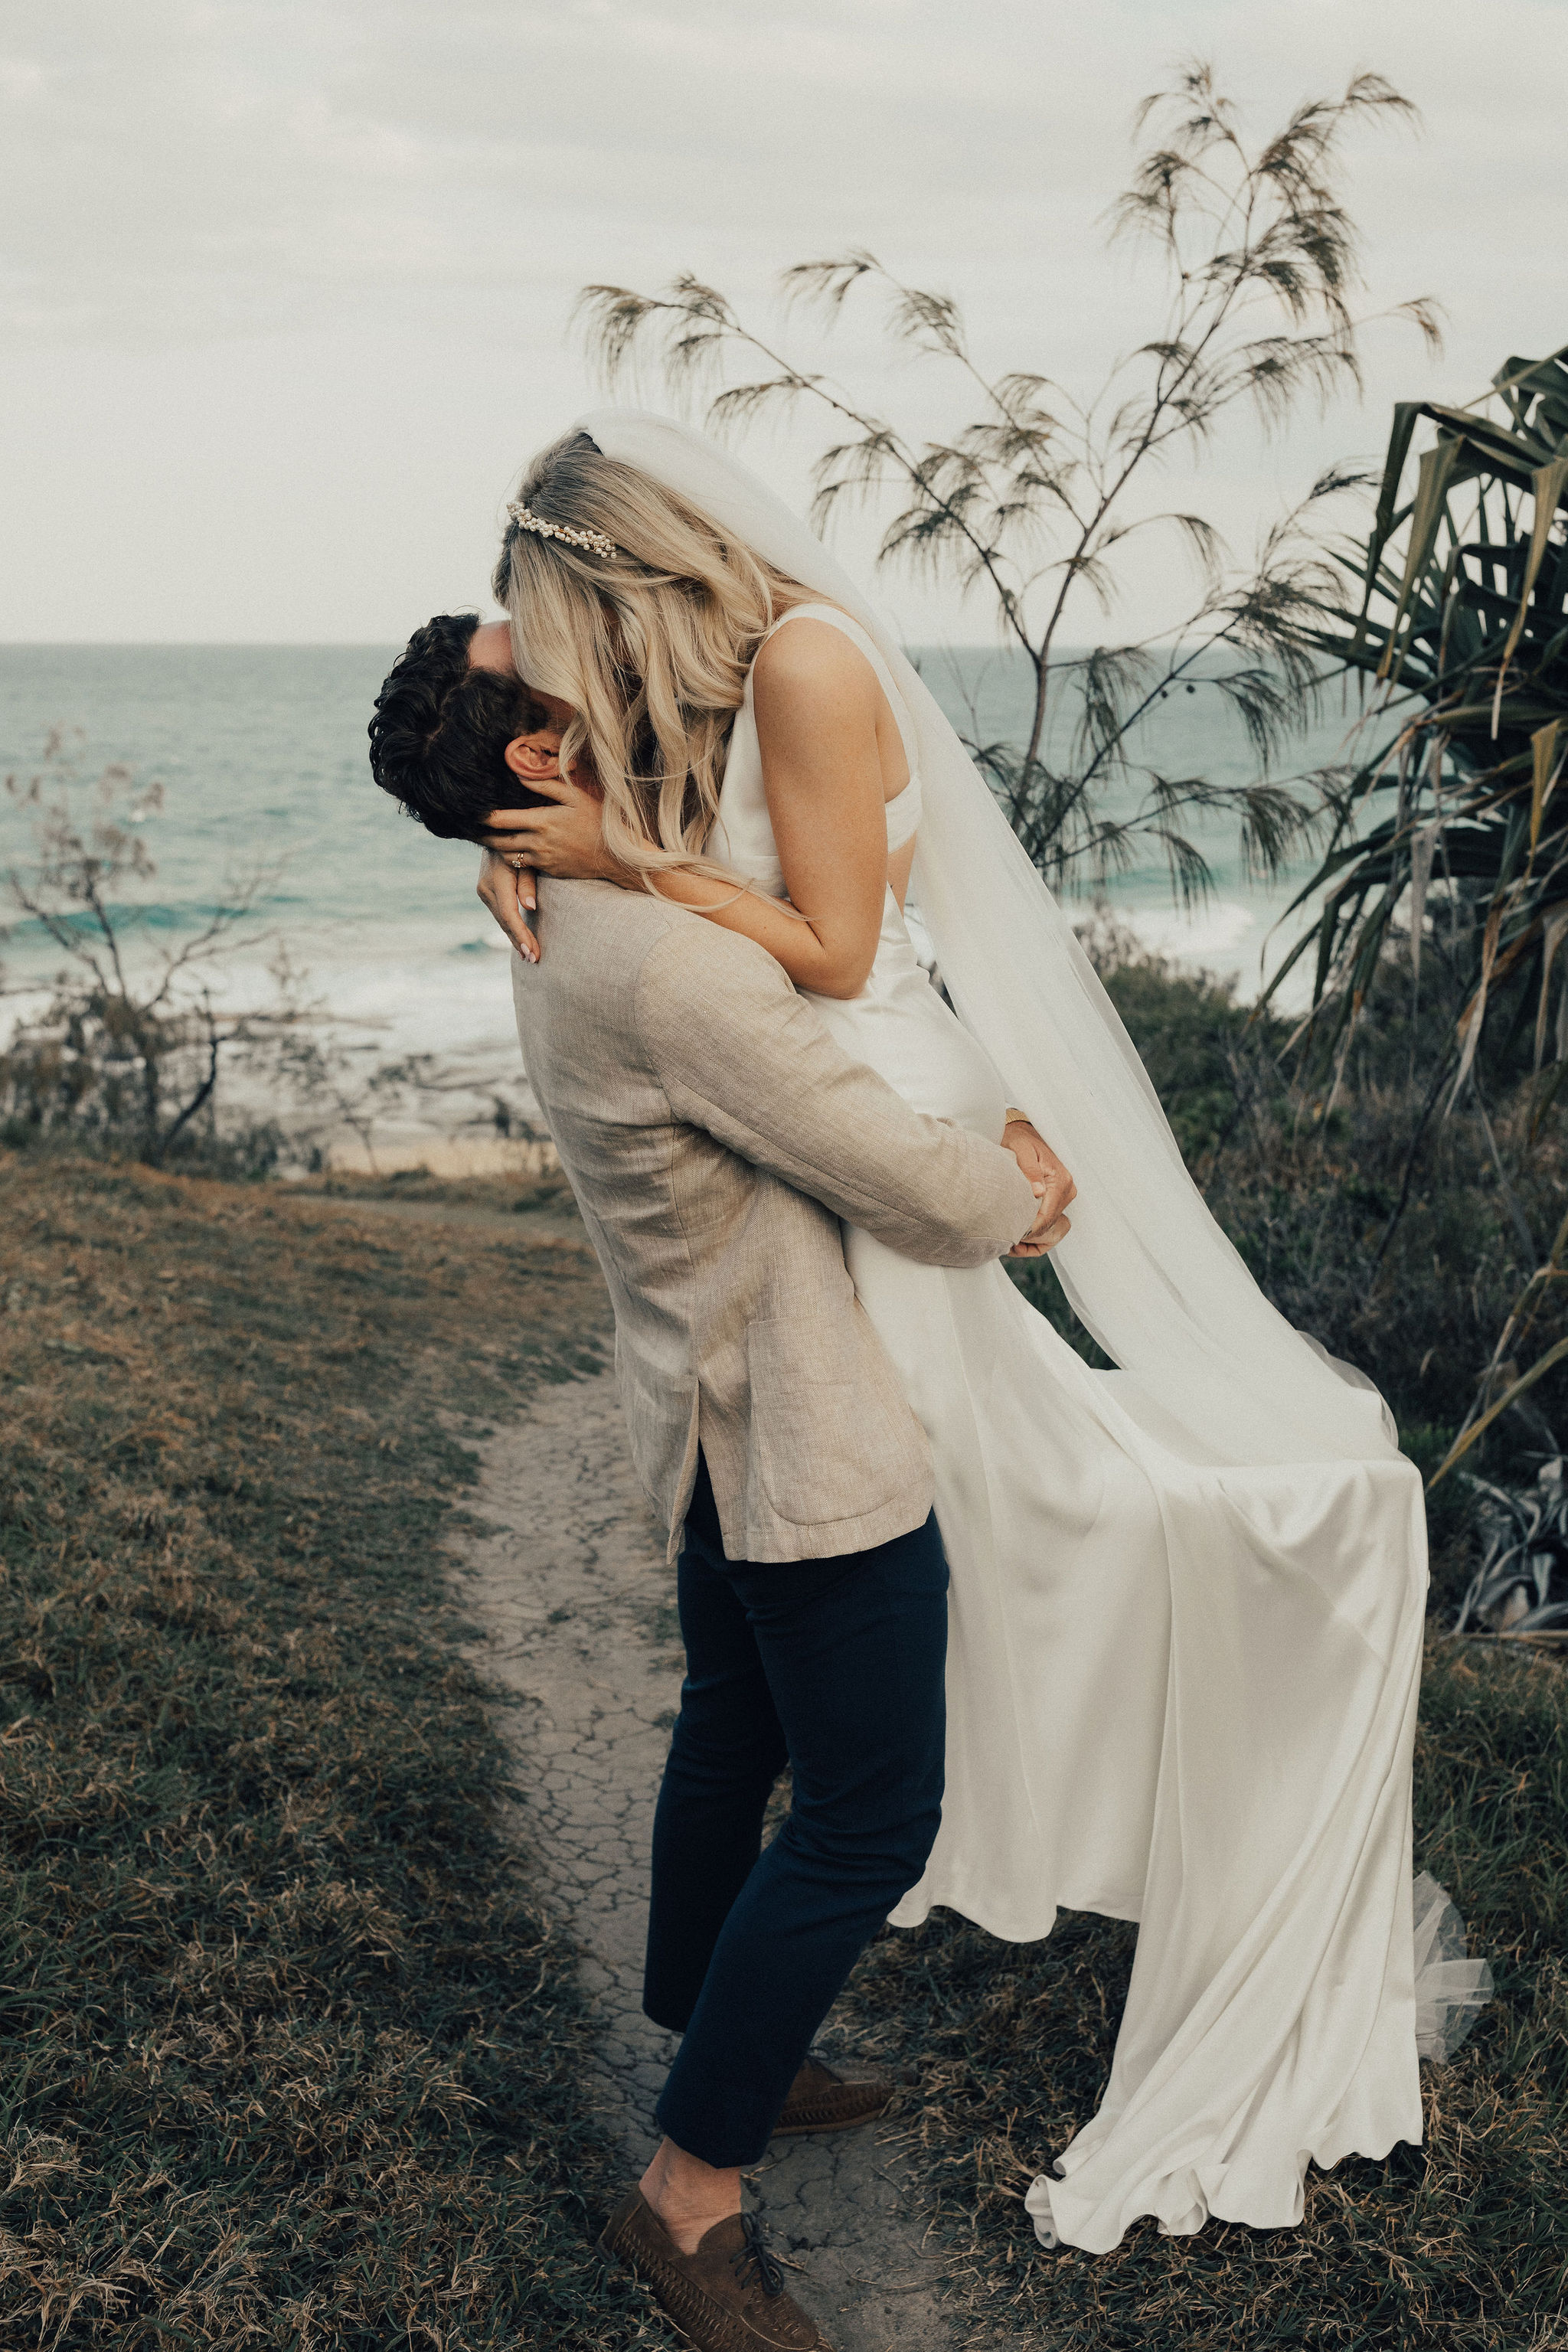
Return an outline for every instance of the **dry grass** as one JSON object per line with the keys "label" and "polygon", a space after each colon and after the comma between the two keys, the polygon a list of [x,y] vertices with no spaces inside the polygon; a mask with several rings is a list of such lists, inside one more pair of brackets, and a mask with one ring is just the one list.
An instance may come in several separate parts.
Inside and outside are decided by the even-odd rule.
{"label": "dry grass", "polygon": [[437,1203],[447,1209],[522,1214],[553,1211],[569,1219],[576,1219],[575,1201],[565,1175],[558,1171],[539,1177],[496,1175],[454,1177],[434,1176],[422,1167],[379,1174],[335,1171],[300,1180],[288,1187],[292,1197],[394,1203],[407,1202]]}
{"label": "dry grass", "polygon": [[521,1252],[504,1235],[405,1225],[286,1194],[90,1164],[0,1160],[0,1390],[5,1403],[0,1717],[0,1987],[10,2037],[0,2105],[0,2335],[6,2344],[148,2352],[153,2347],[551,2347],[578,2352],[665,2340],[588,2242],[614,2173],[584,2111],[577,2061],[584,2029],[572,1956],[497,1830],[490,1799],[507,1768],[439,1571],[439,1538],[473,1473],[461,1426],[600,1358],[606,1319],[597,1275],[575,1251]]}
{"label": "dry grass", "polygon": [[[86,1165],[0,1162],[0,1391],[5,1395],[0,1984],[12,2039],[0,2115],[11,2174],[0,2203],[0,2339],[75,2352],[173,2347],[559,2347],[567,2352],[663,2341],[638,2296],[593,2256],[587,2235],[616,2178],[582,2110],[575,2069],[584,2027],[570,1957],[496,1830],[489,1796],[506,1768],[436,1568],[440,1534],[471,1475],[462,1417],[501,1411],[597,1357],[606,1327],[601,1286],[576,1252],[524,1246],[505,1231],[506,1188],[451,1188],[449,1226],[376,1215],[375,1198],[446,1198],[405,1180],[333,1187],[331,1200]],[[1453,1890],[1497,1973],[1500,1996],[1455,2067],[1429,2076],[1426,2147],[1312,2179],[1301,2230],[1163,2241],[1145,2223],[1110,2257],[1038,2253],[1018,2200],[1029,2178],[1093,2111],[1107,2073],[1132,1947],[1128,1927],[1073,1916],[1043,1945],[1010,1948],[950,1918],[874,1945],[850,1988],[858,2041],[918,2082],[908,2118],[953,2246],[961,2336],[1058,2351],[1563,2352],[1568,2013],[1568,1681],[1556,1662],[1434,1635],[1417,1764],[1418,1858]]]}

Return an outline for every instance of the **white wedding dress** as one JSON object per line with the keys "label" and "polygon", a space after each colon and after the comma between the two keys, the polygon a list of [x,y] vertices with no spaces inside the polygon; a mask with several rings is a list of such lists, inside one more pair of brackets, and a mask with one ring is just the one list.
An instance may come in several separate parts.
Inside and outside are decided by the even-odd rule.
{"label": "white wedding dress", "polygon": [[[845,1247],[859,1294],[930,1435],[952,1582],[947,1796],[931,1867],[895,1916],[909,1925],[944,1903],[1010,1939],[1047,1934],[1059,1904],[1139,1921],[1137,1954],[1109,2084],[1099,2111],[1026,2200],[1042,2242],[1107,2251],[1140,2215],[1188,2232],[1212,2216],[1267,2227],[1300,2219],[1305,2168],[1421,2137],[1418,2057],[1451,2051],[1488,1994],[1486,1964],[1465,1958],[1462,1924],[1433,1881],[1411,1878],[1411,1762],[1427,1566],[1421,1484],[1372,1384],[1291,1328],[1262,1295],[1192,1181],[1138,1055],[1077,939],[894,634],[808,527],[724,448],[672,418],[612,407],[579,420],[604,453],[648,475],[818,598],[873,665],[904,737],[912,781],[889,810],[889,841],[917,840],[912,885],[953,1009],[930,983],[890,895],[869,982],[853,1002],[817,1000],[832,1033],[918,1107],[999,1138],[1005,1104],[1020,1105],[1072,1171],[1079,1193],[1052,1270],[1117,1371],[1094,1373],[994,1266],[962,1273],[919,1266],[851,1231]],[[748,688],[728,757],[715,853],[766,890],[782,891]]]}
{"label": "white wedding dress", "polygon": [[[910,1926],[943,1904],[1009,1940],[1045,1937],[1060,1905],[1142,1923],[1111,2078],[1100,2111],[1027,2200],[1042,2241],[1109,2250],[1140,2214],[1188,2232],[1210,2216],[1268,2227],[1300,2219],[1305,2167],[1421,2138],[1411,1856],[1411,1757],[1426,1580],[1420,1478],[1386,1442],[1376,1459],[1251,1461],[1201,1444],[1131,1372],[1096,1373],[1023,1298],[1000,1264],[963,1271],[919,1265],[852,1229],[845,1251],[859,1297],[901,1374],[935,1458],[937,1514],[952,1570],[947,1781],[941,1830],[925,1875],[893,1916]],[[999,1139],[1009,1092],[989,1056],[931,984],[889,890],[872,975],[854,1000],[812,999],[834,1036],[916,1108]],[[766,803],[749,684],[731,739],[711,856],[775,896],[785,892]],[[874,667],[906,742],[911,782],[887,810],[890,847],[908,842],[921,821],[918,734],[889,666],[866,631],[830,605],[796,608],[845,632]],[[1476,1965],[1450,1960],[1422,1995],[1470,2013],[1483,1995]],[[1417,1887],[1428,1944],[1449,1906],[1428,1880]],[[1427,2047],[1442,2045],[1446,2020],[1426,2016]]]}

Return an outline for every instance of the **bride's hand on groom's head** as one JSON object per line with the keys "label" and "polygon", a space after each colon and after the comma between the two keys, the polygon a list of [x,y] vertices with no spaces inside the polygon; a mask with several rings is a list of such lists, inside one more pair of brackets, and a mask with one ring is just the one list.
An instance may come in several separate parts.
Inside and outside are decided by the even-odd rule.
{"label": "bride's hand on groom's head", "polygon": [[602,799],[570,778],[554,774],[530,779],[524,804],[493,809],[475,835],[481,845],[504,856],[521,856],[533,872],[564,879],[620,879],[620,869],[607,855],[602,836]]}
{"label": "bride's hand on groom's head", "polygon": [[536,908],[536,878],[542,873],[562,879],[623,878],[605,852],[602,835],[602,803],[597,794],[558,774],[529,776],[525,804],[492,810],[475,836],[485,854],[477,892],[513,946],[531,962],[540,960],[538,940],[523,918]]}

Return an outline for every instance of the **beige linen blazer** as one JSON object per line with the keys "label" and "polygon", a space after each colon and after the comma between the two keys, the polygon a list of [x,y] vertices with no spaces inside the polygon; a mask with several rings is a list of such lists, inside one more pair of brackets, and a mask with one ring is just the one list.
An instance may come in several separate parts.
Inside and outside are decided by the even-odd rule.
{"label": "beige linen blazer", "polygon": [[1032,1223],[1036,1198],[1010,1152],[952,1124],[916,1113],[872,1071],[847,1057],[772,957],[754,944],[660,898],[597,882],[541,883],[538,965],[513,957],[515,1006],[524,1064],[606,1277],[616,1315],[616,1365],[636,1470],[677,1548],[701,1444],[729,1557],[767,1563],[833,1556],[885,1541],[922,1523],[934,1492],[929,1450],[893,1368],[858,1300],[844,1263],[840,1218],[924,1263],[972,1267],[1006,1250]]}

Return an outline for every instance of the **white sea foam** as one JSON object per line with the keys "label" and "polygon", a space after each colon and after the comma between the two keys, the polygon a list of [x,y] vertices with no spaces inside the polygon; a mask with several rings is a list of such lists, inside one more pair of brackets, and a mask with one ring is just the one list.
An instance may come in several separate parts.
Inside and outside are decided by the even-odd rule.
{"label": "white sea foam", "polygon": [[[1276,927],[1291,894],[1274,894],[1258,893],[1250,906],[1230,898],[1215,899],[1191,912],[1142,902],[1116,907],[1117,916],[1147,949],[1178,965],[1234,982],[1239,1001],[1252,1002],[1278,969],[1295,934]],[[1304,1011],[1310,998],[1311,964],[1304,958],[1285,979],[1274,1000],[1282,1012]]]}
{"label": "white sea foam", "polygon": [[[0,771],[30,774],[51,730],[65,728],[84,783],[112,761],[165,786],[163,807],[138,828],[158,873],[142,891],[141,947],[178,946],[223,897],[226,877],[275,867],[258,895],[251,944],[236,949],[213,973],[216,993],[227,1007],[265,1004],[274,992],[268,964],[280,945],[318,1005],[316,1030],[359,1070],[422,1055],[437,1065],[441,1086],[420,1096],[416,1121],[432,1129],[468,1126],[491,1117],[498,1099],[520,1120],[536,1118],[516,1055],[506,943],[472,895],[478,854],[468,845],[437,842],[408,822],[372,785],[365,756],[365,723],[394,648],[0,647]],[[1243,999],[1258,992],[1260,948],[1289,894],[1252,889],[1240,872],[1228,833],[1211,826],[1204,840],[1220,890],[1190,919],[1173,910],[1162,867],[1133,871],[1112,890],[1112,908],[1148,946],[1183,963],[1235,977]],[[1148,753],[1168,772],[1236,782],[1250,774],[1244,743],[1207,699],[1182,697],[1157,708],[1145,730]],[[928,661],[927,677],[961,725],[993,741],[1016,731],[1021,679],[996,656],[964,653],[954,665]],[[9,1013],[26,1016],[61,957],[36,926],[14,921],[3,944]],[[0,800],[0,867],[27,861],[27,818],[14,802]]]}

